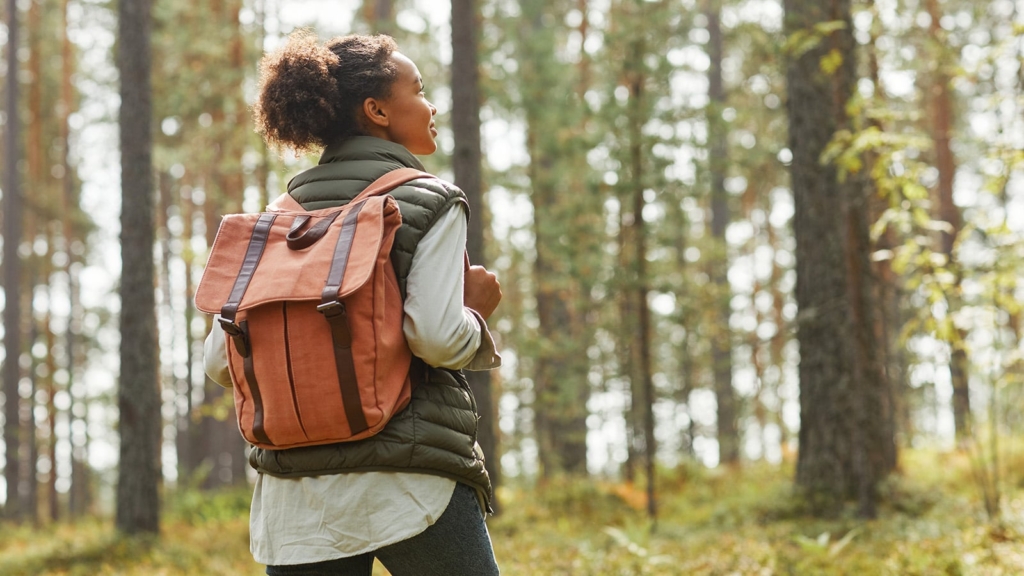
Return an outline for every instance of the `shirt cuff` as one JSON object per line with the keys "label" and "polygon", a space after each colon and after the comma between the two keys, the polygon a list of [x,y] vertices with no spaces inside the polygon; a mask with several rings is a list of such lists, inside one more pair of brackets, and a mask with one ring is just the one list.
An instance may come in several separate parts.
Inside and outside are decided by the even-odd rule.
{"label": "shirt cuff", "polygon": [[466,370],[477,371],[490,370],[495,369],[501,366],[501,358],[485,320],[477,311],[467,307],[466,309],[476,320],[479,325],[481,338],[479,346],[475,354],[468,364],[463,368]]}

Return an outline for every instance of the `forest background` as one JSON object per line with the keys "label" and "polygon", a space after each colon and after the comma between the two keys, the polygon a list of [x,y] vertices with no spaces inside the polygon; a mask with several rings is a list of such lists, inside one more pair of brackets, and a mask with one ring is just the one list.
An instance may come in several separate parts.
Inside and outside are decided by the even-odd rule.
{"label": "forest background", "polygon": [[228,395],[201,372],[201,345],[211,321],[190,305],[220,214],[258,210],[315,159],[264,148],[249,119],[259,56],[303,25],[325,38],[351,32],[387,32],[417,62],[439,114],[439,153],[425,159],[428,169],[464,187],[473,206],[470,257],[498,273],[506,297],[490,323],[501,344],[504,366],[471,382],[484,412],[481,436],[501,512],[490,523],[499,561],[508,574],[1015,574],[1024,572],[1024,512],[1020,409],[1024,400],[1019,279],[1024,268],[1024,2],[1017,0],[434,0],[196,0],[178,1],[8,0],[0,42],[4,44],[3,189],[4,343],[0,573],[261,573],[246,553],[249,471]]}

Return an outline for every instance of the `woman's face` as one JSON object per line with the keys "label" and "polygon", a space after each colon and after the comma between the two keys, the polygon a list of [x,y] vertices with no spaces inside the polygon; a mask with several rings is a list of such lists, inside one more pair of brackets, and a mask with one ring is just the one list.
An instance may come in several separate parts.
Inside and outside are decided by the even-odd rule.
{"label": "woman's face", "polygon": [[398,52],[394,52],[391,57],[397,68],[397,76],[391,88],[391,93],[388,99],[381,101],[380,105],[388,120],[386,126],[382,126],[386,139],[401,144],[415,155],[430,155],[438,148],[434,140],[437,134],[433,118],[437,110],[425,97],[423,83],[418,68],[409,58]]}

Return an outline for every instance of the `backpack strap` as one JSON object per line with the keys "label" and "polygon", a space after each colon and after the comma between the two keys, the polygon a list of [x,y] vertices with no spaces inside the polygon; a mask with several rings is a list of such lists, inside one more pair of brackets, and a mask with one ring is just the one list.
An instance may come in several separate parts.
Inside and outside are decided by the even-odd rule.
{"label": "backpack strap", "polygon": [[268,213],[260,215],[255,225],[240,269],[227,302],[222,307],[219,322],[223,330],[232,340],[237,352],[242,356],[245,376],[253,399],[254,409],[253,432],[257,440],[266,444],[272,444],[265,432],[263,424],[263,404],[255,374],[247,322],[235,323],[238,308],[262,256],[276,215]]}
{"label": "backpack strap", "polygon": [[351,347],[352,337],[345,304],[339,300],[338,295],[343,284],[347,264],[352,247],[359,215],[366,199],[384,194],[409,181],[421,178],[435,178],[430,174],[416,169],[404,168],[389,172],[372,183],[347,205],[352,207],[345,215],[334,252],[330,269],[318,308],[330,325],[332,336],[336,370],[338,375],[340,389],[351,434],[355,435],[368,428],[359,393]]}
{"label": "backpack strap", "polygon": [[266,212],[300,212],[305,211],[298,201],[296,201],[287,191],[279,196],[267,206]]}
{"label": "backpack strap", "polygon": [[371,197],[386,194],[395,188],[413,180],[423,178],[436,179],[435,175],[413,168],[401,168],[389,172],[379,178],[372,183],[352,200],[351,204],[367,199]]}

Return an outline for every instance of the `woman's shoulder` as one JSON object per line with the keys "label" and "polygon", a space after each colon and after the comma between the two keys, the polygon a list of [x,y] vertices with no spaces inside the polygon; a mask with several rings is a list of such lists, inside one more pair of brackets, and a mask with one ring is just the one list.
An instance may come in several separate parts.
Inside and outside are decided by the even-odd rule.
{"label": "woman's shoulder", "polygon": [[466,195],[459,187],[452,183],[438,177],[431,175],[430,176],[415,179],[395,189],[392,194],[397,200],[417,205],[430,210],[443,212],[457,204],[462,204],[466,202]]}

